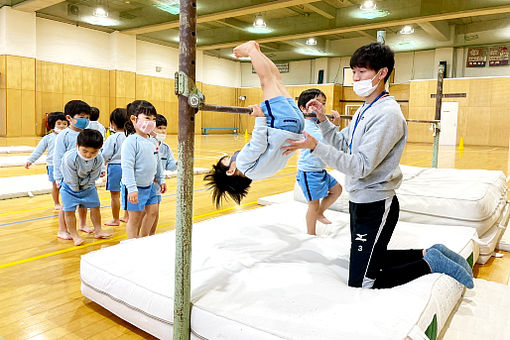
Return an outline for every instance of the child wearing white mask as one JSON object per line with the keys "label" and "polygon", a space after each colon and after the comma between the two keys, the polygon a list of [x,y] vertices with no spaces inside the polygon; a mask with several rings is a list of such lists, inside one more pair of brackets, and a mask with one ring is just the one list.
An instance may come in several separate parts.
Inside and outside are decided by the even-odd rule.
{"label": "child wearing white mask", "polygon": [[128,122],[125,126],[128,136],[122,145],[121,156],[122,177],[121,182],[121,199],[123,208],[129,212],[129,219],[126,226],[127,238],[137,238],[141,230],[151,230],[153,224],[158,212],[160,198],[158,197],[154,183],[155,181],[160,185],[161,193],[166,193],[166,187],[163,171],[155,144],[149,139],[149,135],[153,132],[156,126],[156,119],[157,113],[155,107],[149,102],[142,100],[137,100],[127,105]]}
{"label": "child wearing white mask", "polygon": [[59,201],[59,193],[57,185],[53,177],[53,162],[54,146],[56,138],[59,132],[67,128],[68,123],[63,112],[53,112],[48,115],[48,126],[52,131],[41,139],[37,146],[31,155],[30,155],[25,164],[25,168],[29,169],[32,164],[37,161],[43,153],[47,150],[46,166],[48,178],[52,185],[52,196],[54,203],[54,209],[59,211],[61,207]]}
{"label": "child wearing white mask", "polygon": [[305,132],[306,141],[293,141],[291,146],[282,148],[288,153],[300,148],[310,149],[312,155],[317,156],[329,165],[345,174],[345,188],[349,194],[349,203],[351,242],[348,285],[353,287],[372,288],[389,288],[406,283],[419,277],[434,272],[447,274],[469,288],[473,288],[472,272],[465,259],[442,245],[435,245],[428,249],[387,250],[387,246],[390,240],[399,216],[399,204],[395,191],[399,187],[403,177],[399,164],[407,138],[407,125],[399,105],[394,98],[385,91],[385,84],[394,68],[394,53],[389,47],[378,43],[372,43],[358,49],[351,58],[350,66],[353,71],[354,91],[366,101],[357,111],[348,127],[340,131],[326,119],[321,102],[317,102],[313,105],[318,119],[324,142],[320,142]]}
{"label": "child wearing white mask", "polygon": [[102,230],[101,226],[100,203],[96,187],[94,182],[100,177],[103,161],[103,159],[99,152],[103,143],[102,135],[97,130],[85,129],[78,134],[76,141],[76,147],[68,151],[64,155],[60,168],[62,176],[62,181],[60,187],[60,191],[62,199],[62,211],[64,212],[67,229],[76,247],[83,244],[83,239],[77,234],[75,211],[77,207],[90,208],[90,215],[94,229],[94,237],[98,239],[104,239],[109,238],[113,235]]}

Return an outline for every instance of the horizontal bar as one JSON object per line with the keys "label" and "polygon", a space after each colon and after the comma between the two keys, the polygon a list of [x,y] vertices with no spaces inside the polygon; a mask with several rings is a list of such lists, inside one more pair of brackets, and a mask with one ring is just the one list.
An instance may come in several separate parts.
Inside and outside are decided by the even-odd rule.
{"label": "horizontal bar", "polygon": [[440,120],[420,120],[410,119],[406,119],[407,122],[420,123],[429,123],[431,124],[440,123]]}
{"label": "horizontal bar", "polygon": [[221,112],[228,113],[248,114],[252,114],[252,109],[247,107],[243,107],[225,106],[217,105],[203,104],[200,106],[200,110],[205,111]]}

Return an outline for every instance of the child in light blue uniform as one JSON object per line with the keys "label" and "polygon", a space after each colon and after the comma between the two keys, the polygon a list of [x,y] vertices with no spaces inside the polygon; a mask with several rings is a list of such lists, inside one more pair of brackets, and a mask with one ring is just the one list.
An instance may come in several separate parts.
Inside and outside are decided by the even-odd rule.
{"label": "child in light blue uniform", "polygon": [[126,110],[122,108],[117,108],[110,114],[110,125],[115,132],[108,137],[102,149],[102,155],[104,160],[107,165],[107,175],[106,190],[110,191],[111,199],[112,220],[105,222],[105,225],[112,226],[120,226],[120,221],[127,222],[128,217],[126,210],[124,213],[124,217],[119,219],[120,203],[121,179],[122,175],[121,160],[121,147],[126,138],[124,127],[128,120],[128,118]]}
{"label": "child in light blue uniform", "polygon": [[208,174],[204,178],[212,193],[214,203],[219,206],[223,198],[229,195],[238,205],[247,194],[252,180],[259,180],[270,177],[283,168],[292,154],[284,155],[281,147],[288,144],[287,139],[303,139],[301,133],[304,126],[303,115],[290,95],[285,89],[279,72],[274,63],[265,56],[260,50],[258,43],[251,41],[234,48],[235,57],[250,57],[253,67],[260,79],[264,102],[259,105],[250,105],[253,111],[250,115],[255,117],[255,124],[250,142],[231,156],[223,156]]}
{"label": "child in light blue uniform", "polygon": [[134,238],[148,235],[152,227],[158,211],[158,204],[160,199],[156,193],[154,182],[158,182],[162,193],[166,192],[166,186],[163,171],[158,156],[155,144],[148,137],[155,128],[157,112],[153,105],[146,101],[136,100],[128,105],[127,112],[130,120],[126,125],[126,131],[129,135],[122,145],[121,154],[122,178],[121,183],[121,196],[123,208],[129,212],[129,218],[126,228],[127,238]]}
{"label": "child in light blue uniform", "polygon": [[[156,146],[163,171],[166,170],[173,171],[177,169],[177,164],[170,148],[164,141],[166,137],[167,122],[166,118],[162,114],[158,114],[156,118],[156,127],[153,133],[153,136],[155,132]],[[156,234],[155,233],[159,219],[159,203],[161,203],[162,197],[161,190],[159,185],[156,181],[154,184],[156,192],[159,198],[157,214],[149,234],[150,235]]]}
{"label": "child in light blue uniform", "polygon": [[106,130],[104,126],[99,122],[98,121],[100,113],[99,109],[96,107],[91,107],[91,111],[89,124],[87,128],[96,130],[100,132],[103,138],[103,140],[106,140]]}
{"label": "child in light blue uniform", "polygon": [[[342,188],[332,176],[325,170],[327,164],[319,158],[311,154],[309,149],[305,149],[300,152],[298,163],[297,181],[301,188],[308,203],[308,210],[306,215],[307,229],[308,234],[312,235],[316,235],[316,224],[317,220],[325,224],[332,224],[324,215],[325,210],[335,202],[342,192]],[[310,101],[315,99],[325,105],[326,101],[326,97],[324,93],[318,89],[309,89],[301,93],[298,100],[298,106],[303,113],[308,113],[312,111],[306,106]],[[305,120],[305,126],[304,131],[319,140],[322,140],[322,134],[316,122],[316,118],[307,117]]]}
{"label": "child in light blue uniform", "polygon": [[[76,148],[76,140],[79,133],[88,126],[90,114],[90,106],[86,103],[80,100],[71,100],[65,105],[64,112],[69,123],[69,127],[61,131],[56,137],[53,160],[54,165],[53,172],[53,177],[58,187],[63,179],[61,169],[62,160],[65,152]],[[58,238],[70,240],[71,236],[67,230],[63,211],[59,211],[59,227]],[[92,234],[93,230],[86,225],[86,209],[79,208],[80,230]]]}
{"label": "child in light blue uniform", "polygon": [[52,132],[43,137],[25,164],[25,168],[27,169],[48,149],[46,161],[47,165],[46,168],[49,181],[52,182],[52,196],[54,203],[54,210],[60,210],[59,195],[58,188],[53,177],[53,162],[54,146],[56,138],[59,132],[66,128],[68,124],[64,114],[61,112],[53,112],[48,115],[48,127],[53,130]]}
{"label": "child in light blue uniform", "polygon": [[65,153],[60,167],[63,180],[61,184],[62,210],[64,211],[67,229],[72,238],[75,246],[83,245],[83,240],[79,235],[76,229],[76,222],[75,211],[78,206],[91,209],[91,218],[94,228],[94,237],[99,239],[110,238],[111,234],[104,232],[101,227],[100,204],[95,182],[99,178],[103,162],[103,159],[99,152],[103,142],[101,134],[98,131],[90,129],[85,129],[77,135],[76,148],[70,150]]}

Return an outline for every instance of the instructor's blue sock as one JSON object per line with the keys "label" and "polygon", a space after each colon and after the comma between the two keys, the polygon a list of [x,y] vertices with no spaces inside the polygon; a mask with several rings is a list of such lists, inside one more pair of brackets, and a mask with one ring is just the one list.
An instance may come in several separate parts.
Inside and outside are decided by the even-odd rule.
{"label": "instructor's blue sock", "polygon": [[445,245],[441,244],[436,244],[429,248],[430,249],[436,249],[449,259],[460,265],[470,274],[471,278],[473,278],[473,274],[472,269],[466,260],[460,255],[446,247]]}
{"label": "instructor's blue sock", "polygon": [[427,249],[425,257],[424,255],[424,260],[428,263],[433,273],[443,273],[450,276],[465,286],[470,289],[474,287],[473,281],[470,275],[464,268],[453,261],[449,259],[438,250],[436,249]]}

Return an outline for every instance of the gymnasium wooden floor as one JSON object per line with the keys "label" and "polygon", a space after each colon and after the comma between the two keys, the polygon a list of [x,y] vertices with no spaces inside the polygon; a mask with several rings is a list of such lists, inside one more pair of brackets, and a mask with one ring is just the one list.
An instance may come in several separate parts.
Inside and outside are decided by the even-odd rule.
{"label": "gymnasium wooden floor", "polygon": [[[125,224],[113,229],[114,239],[98,241],[87,235],[84,246],[74,247],[71,242],[56,239],[57,215],[53,208],[50,194],[26,198],[0,200],[0,338],[7,339],[153,339],[149,335],[125,322],[108,311],[83,297],[80,292],[79,265],[81,255],[100,248],[116,244],[125,237]],[[218,211],[212,206],[209,193],[204,190],[202,176],[195,176],[194,216],[196,222],[216,216],[257,207],[256,201],[260,197],[292,190],[295,176],[297,156],[294,156],[286,168],[271,178],[253,184],[249,194],[240,208],[230,203]],[[509,161],[509,152],[508,148],[484,147],[465,147],[462,153],[452,147],[440,149],[440,167],[493,169],[502,170],[508,175]],[[224,152],[232,152],[242,147],[245,142],[243,135],[209,135],[196,137],[195,167],[208,167]],[[493,258],[484,266],[476,266],[474,271],[476,277],[507,284],[510,274],[510,253],[501,258]],[[173,229],[175,224],[175,195],[176,179],[167,181],[169,190],[163,197],[158,233]],[[401,164],[427,167],[431,165],[432,146],[423,144],[407,144]],[[29,170],[22,168],[0,168],[0,177],[16,176],[45,173],[45,166],[35,166]],[[101,210],[103,222],[111,218],[109,193],[100,187]],[[36,145],[37,139],[0,139],[0,145]],[[168,136],[167,141],[176,155],[177,147],[177,136]]]}

